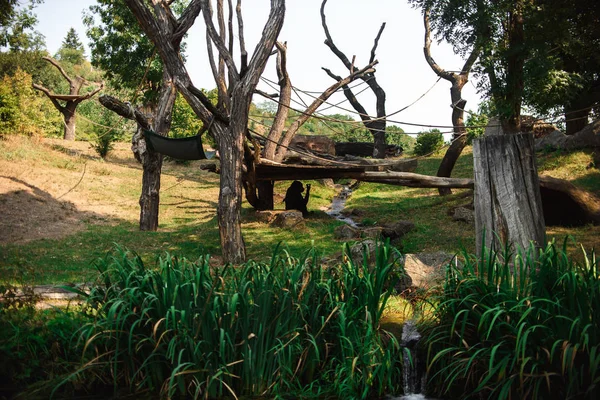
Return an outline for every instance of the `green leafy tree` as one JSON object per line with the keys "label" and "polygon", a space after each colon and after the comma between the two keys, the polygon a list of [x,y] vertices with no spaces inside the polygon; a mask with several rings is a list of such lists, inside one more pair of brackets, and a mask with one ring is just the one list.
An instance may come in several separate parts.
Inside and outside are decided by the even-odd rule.
{"label": "green leafy tree", "polygon": [[71,27],[68,32],[63,42],[61,47],[58,51],[56,58],[62,62],[66,62],[75,65],[79,65],[83,64],[85,60],[84,49],[83,45],[80,40],[74,28]]}
{"label": "green leafy tree", "polygon": [[32,76],[19,68],[13,76],[4,75],[0,85],[0,135],[6,135],[19,134],[26,135],[55,136],[59,134],[62,126],[60,116],[46,100],[41,96],[43,96],[32,88]]}
{"label": "green leafy tree", "polygon": [[[9,4],[6,6],[6,10],[10,10],[4,17],[4,23],[0,25],[0,47],[6,47],[11,51],[15,52],[41,50],[45,48],[45,37],[41,34],[33,29],[37,23],[37,18],[33,11],[37,4],[43,3],[43,0],[30,0],[27,5],[20,8],[16,8],[17,2],[9,0]],[[0,6],[1,10],[5,6]]]}
{"label": "green leafy tree", "polygon": [[415,155],[422,156],[426,156],[431,154],[442,148],[444,144],[443,134],[438,129],[434,129],[429,132],[419,134],[416,140],[415,146],[413,151]]}
{"label": "green leafy tree", "polygon": [[114,88],[118,90],[124,89],[134,92],[141,88],[145,97],[144,103],[149,104],[156,99],[163,75],[162,63],[154,51],[154,45],[143,33],[134,16],[123,2],[116,2],[112,0],[98,0],[96,5],[90,6],[89,12],[84,15],[84,23],[87,28],[86,33],[89,39],[92,65],[103,70]]}
{"label": "green leafy tree", "polygon": [[0,2],[0,26],[4,26],[8,24],[11,19],[14,15],[16,5],[18,4],[18,0],[5,0]]}

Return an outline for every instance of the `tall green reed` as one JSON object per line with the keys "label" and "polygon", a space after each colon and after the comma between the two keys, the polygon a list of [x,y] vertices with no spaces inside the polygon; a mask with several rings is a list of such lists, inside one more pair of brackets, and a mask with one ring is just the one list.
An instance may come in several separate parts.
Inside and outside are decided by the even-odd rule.
{"label": "tall green reed", "polygon": [[576,262],[566,254],[566,239],[562,249],[553,242],[544,249],[531,248],[513,253],[505,249],[502,254],[491,252],[478,259],[467,256],[463,267],[448,266],[444,289],[437,302],[435,313],[436,322],[424,334],[428,351],[429,389],[437,395],[453,398],[525,399],[568,398],[596,399],[600,394],[600,276],[595,253],[584,254],[584,262]]}
{"label": "tall green reed", "polygon": [[397,340],[379,328],[379,319],[390,293],[393,266],[390,246],[384,245],[377,250],[376,265],[369,269],[350,260],[338,267],[323,267],[315,250],[300,259],[294,259],[285,252],[277,250],[269,263],[248,262],[240,266],[211,267],[207,256],[194,263],[167,254],[159,260],[157,268],[146,268],[140,258],[121,249],[98,264],[101,285],[94,287],[87,303],[98,310],[98,319],[81,330],[85,362],[75,376],[88,374],[113,384],[115,392],[125,387],[132,391],[155,391],[168,398],[181,397],[208,398],[237,397],[242,395],[263,396],[349,396],[359,398],[396,392],[402,383],[397,379],[401,356]]}

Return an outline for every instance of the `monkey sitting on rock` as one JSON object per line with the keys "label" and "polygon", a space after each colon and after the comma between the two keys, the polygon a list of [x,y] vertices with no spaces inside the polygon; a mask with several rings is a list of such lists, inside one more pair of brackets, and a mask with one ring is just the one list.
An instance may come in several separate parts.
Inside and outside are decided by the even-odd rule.
{"label": "monkey sitting on rock", "polygon": [[304,187],[300,181],[294,181],[291,185],[287,190],[286,195],[283,201],[285,202],[285,210],[296,210],[301,211],[304,217],[308,216],[307,204],[309,200],[311,185],[309,184],[306,185],[307,189],[306,194],[303,198],[302,194],[304,191]]}

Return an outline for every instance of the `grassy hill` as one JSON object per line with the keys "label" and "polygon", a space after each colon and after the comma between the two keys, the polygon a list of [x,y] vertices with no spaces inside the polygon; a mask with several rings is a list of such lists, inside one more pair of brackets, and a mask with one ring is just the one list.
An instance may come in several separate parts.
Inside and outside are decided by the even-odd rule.
{"label": "grassy hill", "polygon": [[[95,276],[93,261],[103,257],[117,244],[135,250],[150,266],[157,257],[167,251],[193,259],[207,253],[213,255],[213,263],[219,264],[219,236],[216,217],[216,203],[218,195],[218,176],[201,170],[198,162],[182,164],[168,162],[164,165],[161,194],[160,227],[159,232],[139,232],[138,227],[138,200],[141,182],[141,167],[133,158],[128,144],[121,142],[105,161],[97,157],[87,142],[64,142],[60,140],[39,140],[22,137],[10,137],[0,142],[0,266],[3,278],[13,282],[36,283],[81,282]],[[357,222],[367,225],[403,219],[413,221],[417,228],[406,237],[401,246],[404,252],[474,250],[474,227],[454,220],[447,214],[448,208],[471,202],[470,192],[459,190],[447,197],[439,197],[436,190],[407,188],[386,185],[362,183],[349,200],[346,207],[362,210]],[[333,230],[342,223],[332,219],[324,211],[335,194],[336,190],[314,181],[309,208],[312,212],[304,227],[293,230],[273,228],[259,221],[246,202],[242,213],[244,234],[249,258],[261,260],[268,258],[276,245],[282,241],[292,255],[298,256],[313,245],[329,258],[340,253],[343,243],[333,240]],[[590,152],[561,153],[539,153],[539,172],[569,180],[600,196],[600,171],[589,167],[592,159]],[[571,235],[587,249],[600,247],[600,226],[587,226],[576,228],[547,227],[548,237],[562,240],[565,235]],[[469,147],[458,162],[454,177],[472,177],[472,155]],[[435,174],[443,153],[419,161],[418,173]],[[289,182],[276,184],[276,195],[281,201]],[[280,201],[275,208],[283,209]]]}

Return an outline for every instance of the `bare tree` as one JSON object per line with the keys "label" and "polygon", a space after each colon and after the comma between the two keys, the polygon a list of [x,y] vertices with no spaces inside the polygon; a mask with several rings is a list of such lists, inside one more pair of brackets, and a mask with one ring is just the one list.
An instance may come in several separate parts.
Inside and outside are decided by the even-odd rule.
{"label": "bare tree", "polygon": [[[440,77],[450,82],[452,86],[450,90],[452,106],[452,123],[454,132],[452,138],[452,142],[445,154],[439,167],[437,174],[438,177],[450,177],[452,171],[457,160],[467,143],[467,134],[464,122],[464,110],[467,102],[462,97],[462,89],[468,81],[469,74],[480,53],[480,47],[475,45],[460,72],[455,72],[447,71],[442,68],[436,63],[431,54],[431,31],[429,19],[430,12],[429,9],[425,9],[423,18],[425,29],[424,47],[423,48],[425,59],[433,71]],[[446,195],[451,194],[450,188],[439,188],[440,195]]]}
{"label": "bare tree", "polygon": [[[57,110],[63,115],[64,121],[64,140],[74,140],[76,133],[76,116],[75,114],[77,106],[83,101],[92,97],[103,88],[103,83],[90,82],[80,76],[76,76],[75,78],[71,78],[60,65],[57,61],[49,57],[43,57],[43,59],[51,64],[59,70],[62,75],[68,82],[70,86],[69,94],[55,94],[43,86],[35,83],[31,86],[36,89],[43,92],[50,99]],[[97,85],[96,89],[86,94],[80,94],[82,87],[88,84]],[[64,101],[64,105],[59,102]]]}
{"label": "bare tree", "polygon": [[[374,143],[373,158],[385,158],[386,146],[386,138],[385,134],[386,124],[386,113],[385,109],[386,97],[385,92],[378,83],[375,76],[375,70],[361,77],[370,87],[376,97],[376,106],[377,118],[370,117],[366,110],[356,98],[349,86],[343,85],[344,94],[352,106],[359,114],[364,125],[371,133],[374,139]],[[325,43],[331,50],[342,62],[352,75],[355,69],[354,60],[350,61],[346,55],[335,45],[328,29],[324,10],[327,0],[323,0],[321,7],[321,16],[322,24],[326,37]],[[379,40],[386,24],[383,22],[374,41],[369,63],[372,63],[375,59],[375,55]],[[328,69],[322,68],[328,75],[339,82],[343,79]]]}
{"label": "bare tree", "polygon": [[[217,17],[219,21],[220,32],[216,29],[210,10],[211,4],[209,0],[192,0],[179,20],[175,19],[168,4],[157,0],[153,0],[151,8],[144,0],[124,0],[133,13],[144,31],[156,46],[165,67],[171,76],[177,88],[203,123],[208,126],[209,131],[216,140],[220,151],[221,165],[219,203],[217,210],[223,257],[225,262],[239,263],[245,259],[245,247],[241,230],[240,215],[242,196],[242,171],[245,167],[244,162],[244,141],[247,131],[247,121],[252,97],[261,74],[272,51],[283,23],[285,12],[285,0],[271,0],[271,9],[260,40],[249,60],[245,47],[243,35],[238,34],[241,58],[239,69],[234,60],[233,37],[234,30],[232,17],[227,25],[223,21],[223,13],[224,5],[222,0],[217,1]],[[218,50],[219,60],[212,63],[214,73],[216,68],[216,79],[220,103],[215,108],[202,92],[193,85],[178,50],[173,44],[173,38],[184,35],[190,27],[202,9],[209,41],[208,50],[210,56],[213,46]],[[243,23],[241,17],[241,0],[238,0],[236,7],[239,31],[243,33]],[[232,1],[228,1],[229,14],[233,13]],[[224,86],[221,81],[228,81]]]}
{"label": "bare tree", "polygon": [[[339,77],[336,82],[321,93],[300,115],[285,131],[285,125],[288,118],[291,100],[292,84],[286,68],[287,52],[287,45],[280,43],[276,43],[277,49],[277,71],[280,89],[277,112],[274,121],[268,134],[262,155],[265,159],[277,162],[282,162],[288,150],[288,146],[300,128],[330,96],[342,87],[346,87],[351,82],[374,72],[373,66],[377,64],[376,60],[371,61],[365,68],[352,70],[348,76],[344,78]],[[259,162],[260,152],[247,150],[246,157],[248,167],[244,182],[246,197],[250,204],[257,209],[273,209],[273,181],[257,181],[254,171],[254,166]],[[260,146],[256,144],[254,148],[259,150]]]}

